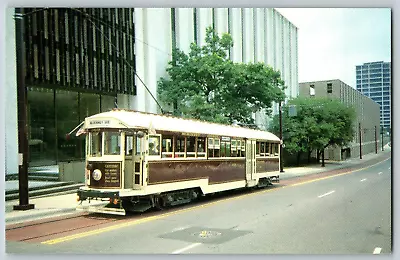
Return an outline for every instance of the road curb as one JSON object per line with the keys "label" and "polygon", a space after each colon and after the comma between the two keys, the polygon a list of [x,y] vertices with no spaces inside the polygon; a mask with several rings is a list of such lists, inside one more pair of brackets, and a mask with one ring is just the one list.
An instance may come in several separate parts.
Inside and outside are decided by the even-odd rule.
{"label": "road curb", "polygon": [[[43,196],[53,196],[57,195],[61,193],[76,193],[79,188],[80,187],[85,185],[83,184],[70,184],[68,185],[52,187],[45,186],[43,187],[39,187],[38,189],[32,190],[29,191],[29,198],[35,198]],[[18,191],[16,192],[13,191],[13,193],[9,192],[10,193],[5,195],[5,200],[7,201],[16,200],[20,197]]]}
{"label": "road curb", "polygon": [[11,217],[5,218],[5,221],[6,225],[16,224],[22,222],[27,221],[31,221],[45,217],[54,217],[60,214],[71,213],[76,211],[76,210],[75,206],[74,208],[70,208],[58,209],[50,210],[47,212],[39,212],[34,214],[22,216]]}

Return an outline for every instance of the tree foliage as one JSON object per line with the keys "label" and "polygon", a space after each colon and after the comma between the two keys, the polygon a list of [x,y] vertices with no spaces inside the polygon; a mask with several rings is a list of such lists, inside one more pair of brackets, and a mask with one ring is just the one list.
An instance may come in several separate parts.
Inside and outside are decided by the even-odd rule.
{"label": "tree foliage", "polygon": [[[336,146],[345,146],[354,139],[354,123],[356,115],[354,107],[348,107],[337,99],[321,98],[305,98],[299,97],[289,101],[283,108],[282,114],[283,122],[283,139],[285,144],[285,148],[289,153],[310,152],[314,150],[320,151],[331,145]],[[278,135],[279,132],[279,118],[277,114],[273,119],[270,130]],[[288,110],[290,105],[295,106],[297,112],[296,116],[289,117]]]}
{"label": "tree foliage", "polygon": [[172,58],[167,67],[168,78],[161,78],[158,83],[158,96],[163,103],[174,107],[174,113],[187,117],[222,123],[232,123],[236,121],[247,124],[253,124],[252,113],[264,108],[267,114],[270,114],[273,101],[284,100],[284,94],[282,90],[284,83],[280,77],[280,73],[261,63],[250,64],[234,63],[228,57],[229,50],[233,45],[232,37],[228,34],[224,34],[220,37],[210,26],[206,31],[205,45],[200,47],[192,42],[188,55],[177,48],[173,52]]}

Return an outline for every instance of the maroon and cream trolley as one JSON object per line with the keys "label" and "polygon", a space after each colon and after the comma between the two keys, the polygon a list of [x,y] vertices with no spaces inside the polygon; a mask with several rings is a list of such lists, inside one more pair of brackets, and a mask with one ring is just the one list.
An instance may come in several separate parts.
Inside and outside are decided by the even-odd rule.
{"label": "maroon and cream trolley", "polygon": [[[125,215],[127,211],[144,211],[153,207],[161,208],[189,202],[200,196],[223,191],[254,186],[263,187],[279,181],[279,151],[280,139],[270,132],[229,125],[218,124],[169,116],[127,110],[115,109],[114,110],[94,115],[86,118],[80,131],[86,133],[86,184],[78,190],[79,209],[96,212]],[[99,199],[110,201],[105,207],[90,206],[90,200]]]}

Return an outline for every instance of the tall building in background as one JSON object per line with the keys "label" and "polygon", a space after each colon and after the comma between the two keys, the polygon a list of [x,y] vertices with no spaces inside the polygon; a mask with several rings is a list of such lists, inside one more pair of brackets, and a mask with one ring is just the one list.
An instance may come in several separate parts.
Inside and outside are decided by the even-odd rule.
{"label": "tall building in background", "polygon": [[356,80],[357,90],[369,97],[373,100],[380,105],[380,126],[384,128],[387,131],[391,132],[391,62],[386,62],[381,61],[377,62],[364,63],[363,65],[356,65]]}
{"label": "tall building in background", "polygon": [[362,146],[362,154],[374,153],[376,148],[381,146],[381,142],[379,139],[379,105],[370,98],[369,98],[337,78],[332,80],[308,82],[300,83],[299,92],[299,97],[318,98],[335,98],[345,105],[354,107],[356,114],[356,119],[354,123],[354,141],[343,147],[328,147],[325,151],[325,159],[338,160],[343,160],[348,158],[357,157],[360,155],[360,142]]}
{"label": "tall building in background", "polygon": [[[298,57],[297,28],[288,20],[273,8],[78,8],[24,8],[26,73],[25,80],[28,93],[28,120],[29,162],[30,166],[56,164],[67,161],[82,161],[85,156],[84,138],[74,136],[67,140],[66,134],[83,121],[85,117],[114,108],[117,102],[118,107],[154,113],[160,112],[158,106],[144,86],[143,82],[153,95],[157,97],[157,83],[160,77],[167,77],[166,68],[171,58],[172,49],[176,47],[187,53],[191,43],[205,44],[206,27],[213,26],[219,34],[229,32],[232,36],[234,45],[230,51],[230,59],[235,62],[262,62],[280,71],[287,87],[285,90],[288,97],[298,96]],[[17,106],[16,77],[16,56],[14,8],[9,8],[6,13],[6,76],[5,97],[8,115],[6,119],[6,173],[18,173]],[[265,126],[267,119],[262,111],[254,115],[258,126]],[[279,112],[275,104],[273,113]]]}

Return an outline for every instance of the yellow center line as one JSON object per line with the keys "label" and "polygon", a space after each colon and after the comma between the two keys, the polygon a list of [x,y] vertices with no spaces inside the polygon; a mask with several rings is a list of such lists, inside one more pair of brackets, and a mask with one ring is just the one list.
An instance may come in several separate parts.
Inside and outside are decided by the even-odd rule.
{"label": "yellow center line", "polygon": [[[191,211],[196,209],[209,207],[218,203],[240,199],[250,196],[256,195],[262,193],[274,191],[285,188],[285,186],[281,187],[259,191],[234,197],[228,198],[205,204],[175,211],[174,212],[166,213],[160,215],[148,217],[141,219],[123,223],[91,231],[84,232],[55,239],[45,241],[40,243],[49,245],[56,244],[76,239],[98,234],[106,232],[115,230],[121,228],[132,226],[148,222],[154,220],[162,219],[163,218],[185,212]],[[391,157],[375,164],[359,169],[342,173],[311,180],[298,183],[286,186],[287,187],[292,187],[310,183],[323,180],[356,172],[364,170],[370,168],[387,160]]]}

